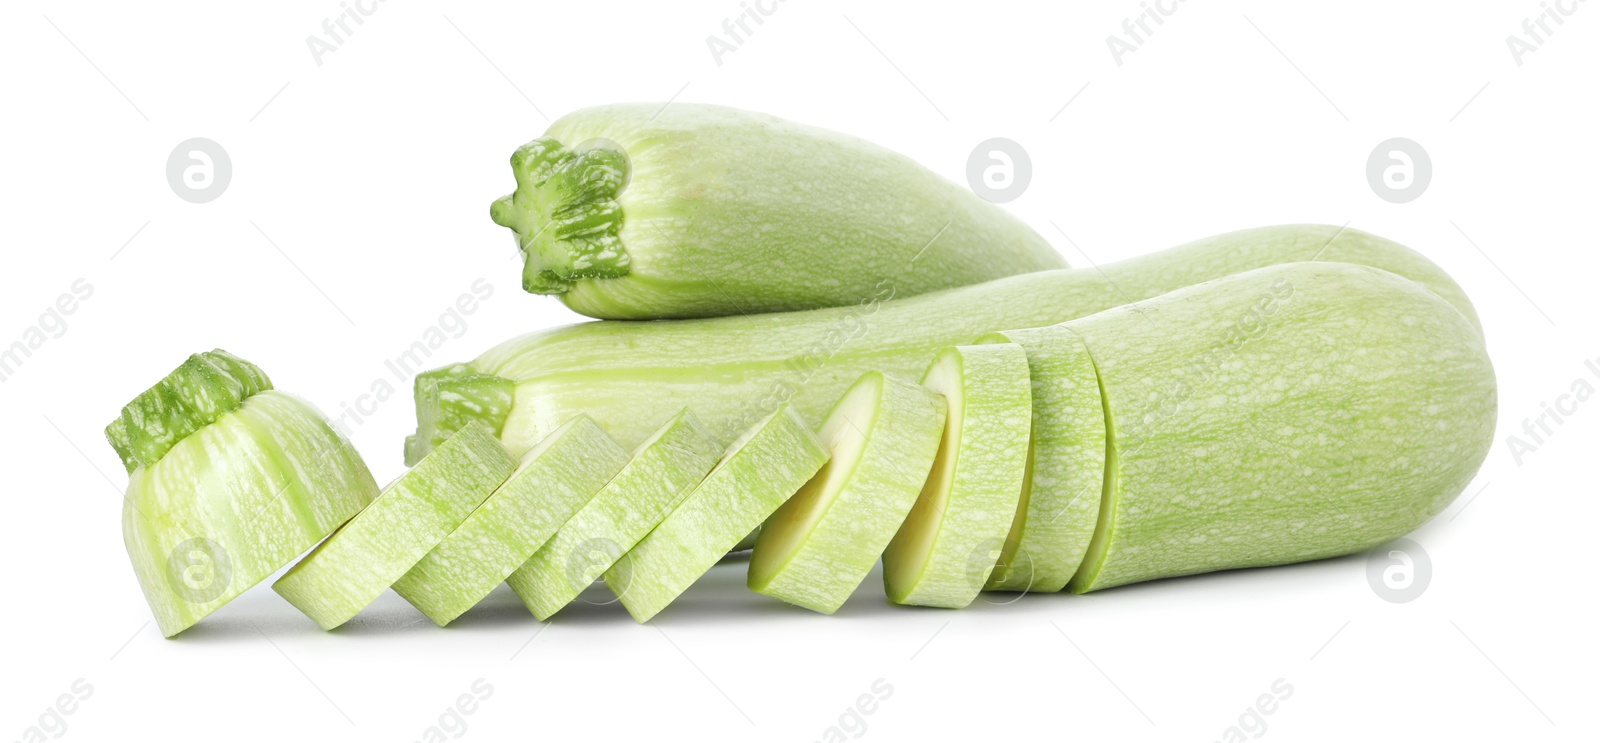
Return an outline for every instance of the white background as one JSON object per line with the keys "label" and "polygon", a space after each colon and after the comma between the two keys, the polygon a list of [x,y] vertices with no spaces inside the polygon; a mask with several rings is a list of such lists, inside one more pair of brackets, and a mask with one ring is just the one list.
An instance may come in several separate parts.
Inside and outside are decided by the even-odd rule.
{"label": "white background", "polygon": [[[718,65],[706,44],[741,2],[469,5],[388,0],[318,65],[306,45],[341,2],[96,4],[19,1],[0,10],[0,124],[4,137],[0,345],[15,341],[78,278],[95,293],[0,389],[5,481],[0,735],[15,741],[80,677],[94,689],[65,719],[64,739],[419,740],[479,677],[495,690],[455,732],[474,740],[585,737],[818,741],[878,678],[894,690],[854,731],[871,740],[1031,737],[1215,741],[1279,678],[1294,686],[1260,735],[1272,740],[1588,738],[1596,732],[1593,556],[1600,401],[1588,401],[1519,465],[1506,440],[1573,384],[1599,352],[1594,222],[1600,3],[1583,3],[1519,66],[1506,44],[1541,4],[1186,2],[1119,66],[1106,45],[1141,3],[985,4],[958,10],[788,0]],[[791,609],[745,591],[741,565],[721,566],[651,626],[638,626],[617,606],[577,605],[542,629],[506,591],[442,631],[390,593],[344,630],[324,634],[262,584],[174,641],[160,638],[128,567],[119,530],[121,467],[98,433],[125,402],[192,352],[221,346],[262,364],[278,384],[336,415],[383,378],[401,389],[353,432],[381,483],[401,472],[401,438],[413,427],[408,391],[383,368],[480,277],[496,291],[431,361],[465,360],[517,333],[575,320],[555,301],[521,293],[510,235],[487,219],[488,203],[513,186],[506,157],[555,117],[588,104],[672,98],[751,108],[860,135],[908,154],[958,182],[978,141],[1008,136],[1030,152],[1035,177],[1013,208],[1081,267],[1137,255],[1220,231],[1281,222],[1346,223],[1411,245],[1447,269],[1477,303],[1500,377],[1501,430],[1479,477],[1455,504],[1412,536],[1432,558],[1431,584],[1418,600],[1392,605],[1367,585],[1364,555],[1313,564],[1165,581],[1080,597],[1046,595],[956,612],[886,607],[875,578],[834,618]],[[1420,199],[1396,206],[1366,184],[1365,161],[1376,143],[1399,135],[1420,142],[1432,156],[1433,180]],[[206,205],[179,200],[164,177],[168,153],[190,136],[221,142],[235,171],[225,194]]]}

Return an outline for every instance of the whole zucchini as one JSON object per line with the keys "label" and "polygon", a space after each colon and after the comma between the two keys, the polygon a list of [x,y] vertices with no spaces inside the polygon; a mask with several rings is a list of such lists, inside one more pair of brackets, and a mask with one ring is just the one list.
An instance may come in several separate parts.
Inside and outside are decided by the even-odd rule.
{"label": "whole zucchini", "polygon": [[493,221],[513,230],[525,259],[523,285],[528,292],[559,295],[571,309],[598,319],[642,319],[721,316],[848,305],[873,294],[879,281],[893,280],[901,297],[1067,265],[1047,241],[1010,214],[904,156],[858,138],[747,111],[713,105],[674,103],[612,105],[580,110],[555,121],[544,135],[518,149],[510,159],[518,187],[491,207]]}
{"label": "whole zucchini", "polygon": [[818,424],[841,394],[865,371],[876,370],[914,381],[936,351],[999,330],[1055,324],[1206,281],[1270,265],[1315,260],[1374,266],[1417,282],[1454,307],[1478,330],[1477,316],[1463,292],[1437,265],[1402,245],[1360,231],[1329,226],[1295,225],[1259,228],[1220,235],[1095,269],[1045,271],[904,299],[894,279],[883,279],[872,292],[849,306],[810,311],[682,321],[588,323],[539,331],[505,342],[471,362],[424,373],[416,379],[419,431],[407,440],[406,457],[411,463],[471,419],[487,422],[515,454],[526,450],[573,415],[586,412],[624,446],[634,446],[685,406],[691,406],[711,433],[725,443],[786,400],[811,425]]}

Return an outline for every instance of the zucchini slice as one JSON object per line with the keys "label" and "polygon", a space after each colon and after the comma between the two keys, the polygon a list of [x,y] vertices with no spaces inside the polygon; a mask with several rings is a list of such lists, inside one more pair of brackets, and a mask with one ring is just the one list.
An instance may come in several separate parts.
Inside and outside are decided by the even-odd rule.
{"label": "zucchini slice", "polygon": [[1105,419],[1093,363],[1080,337],[1063,326],[1007,331],[986,336],[981,342],[1015,342],[1026,352],[1032,388],[1032,422],[1027,471],[1016,515],[986,589],[1029,592],[1057,592],[1065,586],[1082,562],[1097,524],[1103,485],[1106,444]]}
{"label": "zucchini slice", "polygon": [[923,385],[946,398],[947,413],[943,438],[931,471],[915,505],[883,554],[885,590],[891,602],[958,609],[971,603],[987,582],[999,558],[1017,509],[1025,476],[1031,423],[1031,394],[1027,358],[1021,346],[1010,343],[955,347],[939,353],[924,376]]}
{"label": "zucchini slice", "polygon": [[725,453],[720,462],[669,515],[604,574],[605,582],[633,617],[642,624],[665,608],[801,487],[829,458],[806,424],[786,404],[751,429]]}
{"label": "zucchini slice", "polygon": [[593,497],[628,462],[628,453],[586,416],[580,415],[552,433],[521,458],[520,467],[452,532],[393,585],[394,590],[442,627],[483,599],[552,536],[558,528]]}
{"label": "zucchini slice", "polygon": [[834,613],[865,579],[913,506],[933,464],[946,421],[944,398],[922,386],[869,371],[853,384],[829,414],[818,433],[830,451],[830,460],[766,521],[749,561],[748,585],[753,591],[826,614]]}
{"label": "zucchini slice", "polygon": [[274,583],[272,588],[327,631],[346,623],[393,584],[457,526],[517,469],[517,460],[499,444],[490,428],[475,422],[463,428],[384,489],[377,499],[324,541]]}
{"label": "zucchini slice", "polygon": [[628,464],[506,580],[536,617],[543,621],[571,602],[659,523],[682,501],[716,464],[722,450],[705,433],[699,422],[686,407],[635,451]]}

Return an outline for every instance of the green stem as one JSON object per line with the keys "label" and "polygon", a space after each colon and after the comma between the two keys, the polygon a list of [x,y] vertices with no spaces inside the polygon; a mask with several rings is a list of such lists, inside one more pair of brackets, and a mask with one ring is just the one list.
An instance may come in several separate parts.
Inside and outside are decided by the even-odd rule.
{"label": "green stem", "polygon": [[577,280],[587,278],[614,278],[627,275],[632,261],[619,235],[624,220],[623,211],[616,199],[627,183],[631,169],[627,155],[616,145],[600,140],[569,149],[553,138],[539,138],[519,148],[510,159],[518,186],[514,193],[496,200],[490,208],[493,221],[514,231],[525,258],[523,289],[538,294],[565,294]]}
{"label": "green stem", "polygon": [[155,464],[177,443],[222,416],[239,408],[245,400],[259,392],[272,389],[272,383],[262,370],[251,363],[220,349],[193,355],[158,383],[133,399],[105,429],[106,437],[129,471]]}
{"label": "green stem", "polygon": [[414,393],[418,416],[418,431],[406,439],[406,462],[408,466],[415,464],[435,447],[472,421],[482,422],[499,435],[511,410],[515,385],[511,380],[477,371],[470,363],[448,366],[419,374],[415,380]]}

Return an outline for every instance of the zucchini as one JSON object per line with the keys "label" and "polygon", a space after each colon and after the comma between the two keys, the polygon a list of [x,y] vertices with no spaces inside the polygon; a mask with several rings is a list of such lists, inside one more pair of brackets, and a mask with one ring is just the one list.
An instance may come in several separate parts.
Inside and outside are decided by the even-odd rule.
{"label": "zucchini", "polygon": [[782,406],[733,445],[714,468],[665,519],[603,574],[606,583],[631,615],[640,623],[651,620],[800,488],[829,458],[808,427],[786,406]]}
{"label": "zucchini", "polygon": [[1274,264],[1313,259],[1371,265],[1411,279],[1453,305],[1476,327],[1476,315],[1461,289],[1437,266],[1402,245],[1354,230],[1319,226],[1282,226],[1229,233],[1097,269],[1038,272],[922,296],[891,300],[892,286],[875,299],[850,307],[723,318],[652,323],[588,323],[532,333],[496,346],[470,364],[461,364],[417,376],[418,431],[406,444],[411,463],[467,420],[482,420],[496,430],[511,451],[521,453],[576,414],[587,413],[624,446],[634,445],[683,407],[692,404],[712,437],[726,443],[785,400],[811,425],[820,423],[839,396],[863,373],[874,370],[913,380],[939,348],[968,343],[991,331],[1051,325],[1211,279]]}
{"label": "zucchini", "polygon": [[1007,212],[903,156],[860,139],[751,112],[703,103],[609,105],[576,111],[555,121],[543,136],[517,149],[511,159],[517,190],[492,204],[491,219],[513,231],[525,259],[523,286],[528,292],[559,295],[571,309],[591,317],[613,319],[704,317],[849,305],[875,295],[888,280],[901,297],[1067,265],[1047,241]]}
{"label": "zucchini", "polygon": [[914,506],[882,555],[884,586],[890,601],[899,604],[960,608],[970,604],[990,578],[1000,556],[1023,490],[1031,425],[1031,393],[1027,357],[1020,346],[1011,343],[953,347],[938,354],[924,376],[923,385],[945,397],[947,412],[942,440],[929,475]]}
{"label": "zucchini", "polygon": [[346,623],[393,584],[455,528],[516,470],[517,462],[485,426],[475,423],[467,426],[384,489],[379,497],[315,548],[274,583],[273,589],[327,631]]}
{"label": "zucchini", "polygon": [[357,513],[378,495],[377,483],[353,446],[312,405],[273,389],[270,379],[257,366],[219,349],[192,356],[164,379],[129,403],[106,429],[107,438],[130,472],[122,518],[124,541],[137,578],[164,637],[183,631],[285,565]]}
{"label": "zucchini", "polygon": [[551,434],[523,456],[519,468],[453,531],[394,584],[393,589],[439,625],[445,626],[485,597],[525,561],[628,462],[628,454],[586,416],[578,416]]}
{"label": "zucchini", "polygon": [[1094,533],[1098,519],[1106,450],[1105,420],[1094,364],[1081,339],[1066,326],[1000,332],[984,338],[985,342],[1015,342],[1025,350],[1031,379],[1033,416],[1028,451],[1027,473],[1015,516],[987,590],[1054,592],[1061,590],[1076,572]]}
{"label": "zucchini", "polygon": [[508,582],[536,618],[544,621],[571,602],[655,527],[682,501],[716,464],[722,451],[706,434],[696,417],[686,407],[637,449],[623,469],[557,531],[554,536],[508,577]]}
{"label": "zucchini", "polygon": [[764,523],[751,555],[747,577],[751,590],[826,614],[833,614],[864,580],[914,505],[933,464],[943,434],[946,415],[944,397],[921,386],[869,371],[850,388],[827,416],[818,433],[830,451],[830,460]]}
{"label": "zucchini", "polygon": [[1234,568],[1284,564],[1354,553],[1383,544],[1411,531],[1447,506],[1471,480],[1490,449],[1496,421],[1496,387],[1493,369],[1477,327],[1447,302],[1413,282],[1374,268],[1333,263],[1296,263],[1242,273],[1065,324],[1082,338],[1097,369],[1109,439],[1100,515],[1091,546],[1068,589],[1079,593],[1145,580]]}

